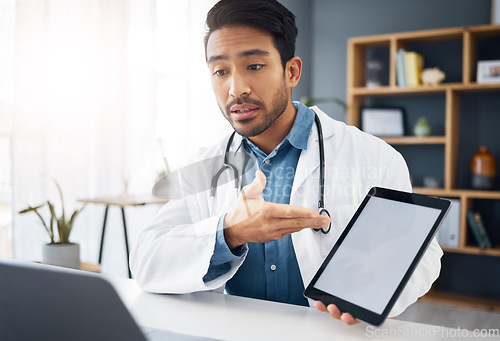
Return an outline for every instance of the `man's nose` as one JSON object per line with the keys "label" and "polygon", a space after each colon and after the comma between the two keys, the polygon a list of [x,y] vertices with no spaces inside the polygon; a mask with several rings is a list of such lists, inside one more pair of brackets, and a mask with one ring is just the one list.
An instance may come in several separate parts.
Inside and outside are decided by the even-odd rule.
{"label": "man's nose", "polygon": [[251,91],[250,87],[243,76],[242,75],[237,73],[233,73],[231,78],[231,82],[229,90],[229,95],[236,98],[239,97],[243,96],[247,96],[249,95]]}

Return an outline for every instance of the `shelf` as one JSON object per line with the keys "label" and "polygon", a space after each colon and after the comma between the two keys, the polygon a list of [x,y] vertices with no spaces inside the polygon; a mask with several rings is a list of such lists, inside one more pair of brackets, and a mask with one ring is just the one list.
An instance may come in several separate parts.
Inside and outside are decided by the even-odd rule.
{"label": "shelf", "polygon": [[496,91],[500,91],[500,83],[484,84],[472,83],[468,84],[460,83],[444,83],[439,85],[431,86],[405,87],[399,87],[383,86],[374,88],[358,87],[352,88],[352,95],[378,96],[391,95],[391,96],[398,95],[425,94],[444,93],[448,90],[463,92],[485,91],[489,90]]}
{"label": "shelf", "polygon": [[474,26],[465,28],[461,27],[426,30],[402,32],[360,37],[355,37],[348,39],[352,44],[369,47],[375,44],[389,44],[391,40],[410,42],[428,42],[461,39],[463,36],[465,30],[477,36],[482,36],[499,35],[500,31],[500,25],[481,25],[479,26]]}
{"label": "shelf", "polygon": [[496,256],[496,257],[500,256],[500,248],[484,249],[478,248],[480,247],[470,246],[465,246],[467,247],[453,248],[447,248],[443,247],[443,251],[451,253],[463,253],[475,255],[492,256]]}
{"label": "shelf", "polygon": [[473,199],[500,199],[500,191],[484,191],[465,189],[454,189],[448,190],[440,188],[432,188],[418,187],[414,187],[412,192],[428,195],[444,197],[460,197],[462,196]]}
{"label": "shelf", "polygon": [[463,92],[470,92],[479,91],[483,92],[489,90],[496,91],[500,91],[500,83],[482,84],[475,83],[472,83],[468,84],[461,84],[460,86],[452,87],[453,90],[455,90]]}
{"label": "shelf", "polygon": [[440,188],[433,188],[417,187],[413,187],[413,192],[415,193],[433,196],[444,197],[457,197],[461,195],[452,190],[447,190]]}
{"label": "shelf", "polygon": [[447,292],[435,290],[432,290],[418,300],[427,302],[438,303],[452,305],[476,309],[480,309],[492,311],[496,311],[500,312],[500,299],[483,297],[470,295],[451,292]]}
{"label": "shelf", "polygon": [[401,137],[379,137],[389,144],[396,145],[408,145],[429,144],[445,144],[446,140],[445,136],[428,136],[424,137],[412,136],[405,136]]}
{"label": "shelf", "polygon": [[[459,27],[457,28],[449,28],[433,30],[413,31],[398,33],[394,33],[360,37],[354,37],[349,39],[351,43],[364,46],[372,46],[375,44],[389,43],[391,39],[406,41],[436,41],[454,39],[460,39],[463,33],[463,28]],[[483,26],[485,28],[492,26]]]}
{"label": "shelf", "polygon": [[[407,161],[414,168],[409,170],[415,180],[441,171],[441,160],[443,164],[442,188],[413,187],[413,192],[430,196],[459,199],[460,203],[458,215],[458,248],[443,248],[447,254],[462,254],[473,263],[500,264],[500,244],[491,249],[480,249],[471,240],[466,212],[483,206],[492,230],[499,224],[497,211],[500,190],[490,191],[469,189],[464,182],[465,173],[463,157],[471,152],[464,141],[468,138],[467,125],[474,119],[481,120],[481,127],[488,124],[480,114],[495,115],[488,126],[489,130],[484,134],[488,144],[498,147],[494,128],[497,124],[497,102],[487,105],[478,102],[484,98],[500,98],[500,83],[482,84],[475,83],[478,60],[500,59],[498,50],[484,52],[484,46],[497,46],[500,39],[500,25],[479,26],[395,33],[352,38],[348,40],[347,91],[347,124],[361,127],[361,109],[366,106],[395,106],[407,108],[408,126],[412,126],[419,115],[427,115],[436,136],[419,137],[413,136],[379,137],[408,156]],[[424,85],[413,87],[397,87],[397,53],[399,49],[414,50],[421,53],[432,65],[440,65],[446,74],[445,82],[434,86]],[[432,291],[422,299],[437,302],[500,311],[500,297],[480,297],[449,292]],[[366,88],[366,63],[371,58],[384,60],[387,72],[381,80],[383,87]],[[481,295],[481,288],[469,286],[466,291]],[[500,243],[496,229],[491,237],[495,244]],[[451,269],[448,280],[461,270]],[[500,277],[495,272],[495,284]],[[477,110],[477,118],[473,116]]]}
{"label": "shelf", "polygon": [[460,193],[465,196],[469,198],[482,199],[500,199],[500,191],[482,191],[478,190],[462,189],[456,189],[455,192]]}
{"label": "shelf", "polygon": [[482,25],[480,26],[476,26],[468,27],[467,30],[476,36],[484,36],[499,35],[500,33],[500,25]]}
{"label": "shelf", "polygon": [[[358,87],[352,88],[352,95],[365,95],[369,96],[384,95],[389,95],[393,96],[396,95],[415,94],[438,93],[445,93],[447,88],[449,88],[453,85],[443,84],[439,84],[441,85],[431,86],[405,87],[391,86],[382,86],[374,88]],[[452,83],[456,86],[460,85],[460,83]]]}

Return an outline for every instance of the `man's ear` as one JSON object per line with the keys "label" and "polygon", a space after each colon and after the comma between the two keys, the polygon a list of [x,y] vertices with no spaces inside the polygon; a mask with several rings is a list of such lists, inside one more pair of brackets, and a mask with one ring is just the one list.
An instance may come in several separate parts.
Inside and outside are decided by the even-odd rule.
{"label": "man's ear", "polygon": [[288,61],[285,68],[285,76],[288,83],[288,87],[292,88],[296,86],[300,80],[302,68],[302,62],[300,58],[300,57],[295,56]]}

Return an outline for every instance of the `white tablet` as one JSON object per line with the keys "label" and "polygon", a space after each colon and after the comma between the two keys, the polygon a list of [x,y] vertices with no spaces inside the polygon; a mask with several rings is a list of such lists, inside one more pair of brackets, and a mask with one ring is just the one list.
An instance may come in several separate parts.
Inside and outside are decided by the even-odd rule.
{"label": "white tablet", "polygon": [[303,294],[312,299],[321,301],[326,305],[333,303],[343,312],[349,312],[356,318],[374,325],[380,325],[386,318],[424,253],[449,209],[451,204],[449,200],[387,189],[374,187],[369,192]]}

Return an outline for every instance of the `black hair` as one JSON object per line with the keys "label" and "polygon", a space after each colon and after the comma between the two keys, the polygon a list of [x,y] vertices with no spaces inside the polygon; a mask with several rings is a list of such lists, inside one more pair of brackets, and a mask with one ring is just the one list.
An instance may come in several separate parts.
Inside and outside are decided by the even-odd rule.
{"label": "black hair", "polygon": [[295,54],[295,42],[298,31],[295,22],[295,16],[285,7],[276,0],[221,0],[213,6],[207,15],[206,24],[208,30],[204,42],[206,51],[208,41],[211,34],[215,31],[224,27],[241,26],[249,26],[269,32],[273,37],[273,42],[279,53],[283,67],[284,69],[286,64]]}

